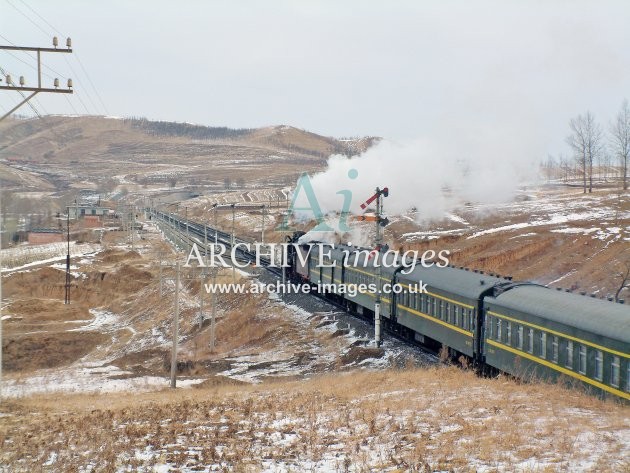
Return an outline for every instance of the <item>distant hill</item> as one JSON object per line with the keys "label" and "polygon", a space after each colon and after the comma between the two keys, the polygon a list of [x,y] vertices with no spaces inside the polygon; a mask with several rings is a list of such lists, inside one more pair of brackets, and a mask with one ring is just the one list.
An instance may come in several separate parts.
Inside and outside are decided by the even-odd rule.
{"label": "distant hill", "polygon": [[331,154],[353,155],[362,152],[374,143],[378,138],[337,139],[282,125],[255,129],[236,129],[133,118],[47,116],[41,119],[10,119],[0,123],[0,180],[4,186],[31,187],[27,182],[45,179],[55,188],[71,187],[82,181],[98,183],[113,177],[122,183],[127,181],[140,184],[176,179],[197,184],[212,181],[215,185],[225,178],[280,182],[284,176],[293,176],[300,170],[308,171],[321,168]]}

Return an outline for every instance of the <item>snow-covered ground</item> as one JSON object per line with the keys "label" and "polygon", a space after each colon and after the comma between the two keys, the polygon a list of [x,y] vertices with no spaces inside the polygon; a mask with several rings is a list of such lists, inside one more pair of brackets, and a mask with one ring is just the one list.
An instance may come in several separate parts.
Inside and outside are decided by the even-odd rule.
{"label": "snow-covered ground", "polygon": [[[1,272],[6,273],[23,270],[38,266],[50,264],[61,260],[65,260],[67,253],[68,247],[67,243],[51,243],[42,245],[24,245],[0,250]],[[72,258],[81,257],[92,256],[101,250],[101,246],[97,244],[85,243],[78,244],[72,240],[70,243],[70,254]]]}
{"label": "snow-covered ground", "polygon": [[[630,225],[616,225],[617,222],[629,222],[630,212],[622,210],[624,201],[628,199],[627,194],[620,197],[614,194],[601,192],[586,195],[578,194],[541,192],[528,192],[513,202],[500,204],[478,204],[448,214],[446,220],[458,224],[457,228],[441,228],[439,222],[430,226],[431,230],[409,232],[402,235],[406,240],[433,239],[447,235],[466,235],[470,239],[492,234],[512,232],[531,228],[533,233],[542,230],[563,233],[574,233],[589,234],[597,232],[593,237],[602,240],[617,240],[630,241]],[[474,222],[480,219],[484,221],[492,217],[502,224],[488,228],[486,222],[481,229]],[[575,227],[576,222],[583,225],[585,232]]]}

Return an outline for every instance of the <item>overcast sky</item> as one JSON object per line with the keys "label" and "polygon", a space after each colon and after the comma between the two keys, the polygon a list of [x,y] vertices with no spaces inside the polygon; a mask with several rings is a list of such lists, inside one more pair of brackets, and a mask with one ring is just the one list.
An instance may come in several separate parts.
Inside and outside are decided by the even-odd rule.
{"label": "overcast sky", "polygon": [[[46,54],[43,61],[53,69],[74,79],[78,95],[68,99],[61,95],[40,96],[39,103],[49,113],[85,113],[184,121],[217,126],[246,127],[287,124],[331,136],[377,135],[403,141],[423,137],[457,143],[458,136],[473,135],[487,141],[502,140],[538,156],[566,150],[567,121],[589,108],[604,125],[614,116],[624,96],[630,98],[630,1],[390,1],[172,1],[0,0],[0,35],[18,45],[49,46],[56,29],[72,38],[76,55]],[[0,64],[16,78],[23,73],[31,84],[35,82],[33,69],[0,51]],[[17,103],[17,93],[1,92],[0,112]],[[106,107],[106,113],[75,57],[81,61]],[[35,15],[27,5],[41,15],[52,27]],[[20,54],[19,58],[34,64],[30,57]]]}

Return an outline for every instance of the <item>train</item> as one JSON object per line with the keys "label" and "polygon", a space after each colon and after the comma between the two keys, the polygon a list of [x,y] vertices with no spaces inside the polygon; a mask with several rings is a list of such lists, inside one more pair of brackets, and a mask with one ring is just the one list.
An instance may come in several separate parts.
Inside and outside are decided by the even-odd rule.
{"label": "train", "polygon": [[[374,319],[377,294],[373,291],[341,291],[340,288],[374,285],[400,289],[380,296],[380,320],[387,331],[471,366],[482,374],[504,373],[523,379],[539,379],[576,386],[596,395],[630,402],[630,306],[529,282],[521,282],[476,270],[451,265],[426,267],[418,264],[410,271],[405,271],[409,266],[386,260],[379,269],[367,261],[373,257],[373,250],[346,245],[325,248],[314,241],[302,243],[303,232],[297,232],[287,238],[288,248],[286,267],[288,276],[295,281],[310,284],[315,292],[327,286],[333,290],[321,291],[320,295],[351,312],[370,320]],[[167,213],[149,209],[154,217],[202,239],[210,235],[228,244],[231,235]],[[253,256],[242,250],[238,251],[247,257]],[[420,282],[425,290],[417,291]]]}
{"label": "train", "polygon": [[[529,282],[521,282],[476,270],[446,264],[442,267],[417,265],[411,271],[401,264],[388,264],[385,253],[380,268],[366,260],[373,258],[373,252],[353,246],[339,245],[326,249],[316,242],[301,243],[302,232],[289,237],[288,269],[289,277],[300,282],[310,284],[327,298],[349,311],[373,321],[377,296],[380,300],[379,309],[381,323],[387,331],[432,349],[453,360],[457,360],[485,374],[504,373],[523,379],[539,379],[581,387],[598,396],[630,401],[630,306]],[[371,287],[379,290],[347,291],[348,287]],[[384,291],[385,285],[396,290]]]}

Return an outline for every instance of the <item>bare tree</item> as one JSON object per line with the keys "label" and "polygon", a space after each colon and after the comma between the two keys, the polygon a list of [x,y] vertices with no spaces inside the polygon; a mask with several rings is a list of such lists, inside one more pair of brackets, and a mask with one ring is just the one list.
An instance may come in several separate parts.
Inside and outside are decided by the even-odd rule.
{"label": "bare tree", "polygon": [[554,177],[555,172],[556,164],[555,158],[550,154],[549,154],[546,161],[542,162],[541,165],[542,170],[545,175],[547,182],[550,182]]}
{"label": "bare tree", "polygon": [[620,282],[619,288],[617,290],[615,294],[615,300],[617,303],[620,299],[621,292],[625,289],[630,288],[630,260],[626,260],[622,265],[619,271],[616,276]]}
{"label": "bare tree", "polygon": [[611,144],[614,152],[618,158],[622,169],[622,185],[624,190],[628,190],[628,166],[630,159],[630,106],[626,98],[623,102],[616,119],[611,126]]}
{"label": "bare tree", "polygon": [[567,142],[573,150],[576,159],[579,163],[582,171],[583,179],[583,192],[587,193],[587,179],[588,181],[588,193],[592,192],[593,172],[593,162],[603,150],[602,135],[601,127],[595,121],[593,114],[588,110],[585,115],[579,115],[575,118],[571,119],[569,124],[572,134],[567,138]]}
{"label": "bare tree", "polygon": [[569,160],[562,154],[560,154],[559,157],[559,166],[560,168],[563,181],[565,184],[568,182],[570,171],[571,173],[571,168]]}

